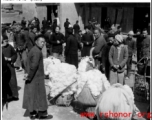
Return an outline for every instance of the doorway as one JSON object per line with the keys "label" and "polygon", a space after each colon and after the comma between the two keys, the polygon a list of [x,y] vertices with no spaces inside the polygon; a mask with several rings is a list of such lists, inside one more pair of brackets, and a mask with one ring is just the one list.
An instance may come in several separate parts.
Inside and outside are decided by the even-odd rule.
{"label": "doorway", "polygon": [[101,10],[101,27],[104,28],[105,26],[104,27],[105,23],[105,19],[107,18],[107,7],[102,7]]}
{"label": "doorway", "polygon": [[[149,29],[148,28],[148,23],[150,23],[150,8],[148,7],[135,7],[134,10],[134,26],[133,24],[134,29],[132,30],[136,31],[138,29],[143,30],[145,28]],[[148,15],[148,16],[146,19],[145,16],[147,13]]]}
{"label": "doorway", "polygon": [[53,21],[57,16],[58,18],[58,10],[57,12],[58,8],[57,5],[48,5],[47,8],[47,20],[50,21],[51,25]]}

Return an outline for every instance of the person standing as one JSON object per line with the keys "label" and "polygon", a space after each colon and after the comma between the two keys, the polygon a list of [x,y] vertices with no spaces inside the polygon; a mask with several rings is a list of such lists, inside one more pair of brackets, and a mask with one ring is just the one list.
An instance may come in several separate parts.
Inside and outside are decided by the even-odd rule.
{"label": "person standing", "polygon": [[140,57],[140,52],[138,51],[141,51],[141,31],[142,30],[138,29],[137,28],[136,33],[133,37],[136,39],[136,43],[137,53],[137,61],[139,61]]}
{"label": "person standing", "polygon": [[150,35],[148,35],[148,33],[147,29],[145,29],[142,31],[141,42],[141,50],[140,54],[141,58],[143,57],[147,58],[145,57],[150,57]]}
{"label": "person standing", "polygon": [[50,29],[49,27],[44,35],[46,39],[46,44],[47,52],[47,56],[53,55],[52,54],[52,49],[51,38],[52,32],[51,28]]}
{"label": "person standing", "polygon": [[6,31],[6,34],[8,38],[9,44],[13,46],[14,48],[14,34],[11,28],[12,27],[8,27]]}
{"label": "person standing", "polygon": [[70,23],[68,18],[66,18],[66,22],[64,23],[65,33],[65,38],[67,36],[68,28]]}
{"label": "person standing", "polygon": [[110,84],[112,85],[119,82],[119,83],[123,85],[124,81],[124,74],[125,68],[128,58],[128,50],[127,45],[126,47],[123,43],[122,45],[123,39],[124,38],[120,35],[116,35],[115,37],[114,44],[110,49],[109,55],[110,69]]}
{"label": "person standing", "polygon": [[51,27],[52,27],[52,31],[54,34],[57,26],[57,19],[55,19],[54,18],[53,23]]}
{"label": "person standing", "polygon": [[104,73],[105,73],[106,76],[109,81],[110,66],[109,59],[108,60],[109,56],[109,53],[110,49],[113,44],[115,35],[112,33],[108,33],[107,44],[105,45],[103,49],[102,55],[101,59],[102,57],[102,70],[100,70]]}
{"label": "person standing", "polygon": [[150,35],[148,35],[148,33],[147,29],[145,29],[142,31],[141,40],[141,51],[137,51],[139,52],[140,59],[145,58],[141,61],[145,67],[144,68],[140,74],[144,75],[144,71],[146,71],[146,75],[149,76],[150,76]]}
{"label": "person standing", "polygon": [[[16,74],[14,66],[14,64],[17,58],[17,54],[12,46],[8,44],[8,37],[4,35],[2,37],[3,41],[2,39],[2,52],[7,63],[7,65],[11,73],[10,72],[11,76],[10,81],[9,80],[9,85],[11,89],[11,93],[8,95],[10,95],[9,98],[11,100],[16,100],[20,99],[17,97],[19,96],[17,83]],[[9,77],[9,73],[8,76],[6,77]]]}
{"label": "person standing", "polygon": [[83,57],[91,55],[90,54],[90,50],[94,41],[93,35],[89,29],[88,26],[85,26],[85,30],[86,32],[82,37],[81,43],[82,42],[83,43],[82,56]]}
{"label": "person standing", "polygon": [[78,34],[80,29],[80,27],[78,23],[79,23],[77,19],[76,24],[75,23],[73,27],[74,31],[74,34]]}
{"label": "person standing", "polygon": [[48,27],[48,23],[45,17],[44,16],[43,22],[42,20],[43,30],[44,30]]}
{"label": "person standing", "polygon": [[62,53],[63,47],[62,49],[62,45],[64,42],[64,36],[61,32],[60,34],[60,28],[58,25],[55,29],[55,34],[54,32],[51,36],[52,51],[54,57],[59,58],[59,57]]}
{"label": "person standing", "polygon": [[133,31],[129,31],[128,36],[124,42],[125,46],[126,44],[128,48],[128,54],[127,67],[127,74],[126,79],[129,79],[131,70],[132,63],[132,59],[136,54],[136,43],[134,37],[133,39],[134,34]]}
{"label": "person standing", "polygon": [[95,65],[97,69],[101,70],[100,66],[102,61],[101,56],[102,58],[101,54],[102,56],[103,49],[106,44],[106,42],[103,36],[103,34],[102,36],[99,29],[95,29],[94,32],[95,40],[90,51],[90,57],[93,57],[95,60]]}
{"label": "person standing", "polygon": [[26,26],[26,21],[24,16],[21,22],[22,29],[23,28],[27,27]]}
{"label": "person standing", "polygon": [[27,71],[26,66],[27,55],[26,52],[26,46],[27,42],[25,36],[21,31],[21,26],[17,26],[15,35],[14,36],[14,48],[16,49],[18,57],[16,62],[16,66],[19,67],[19,71],[23,69],[21,68],[24,68],[26,74]]}
{"label": "person standing", "polygon": [[23,108],[29,111],[31,119],[37,118],[42,119],[50,117],[52,118],[52,116],[47,114],[48,105],[47,104],[46,93],[44,79],[44,75],[43,58],[42,51],[41,51],[45,43],[45,39],[43,35],[38,35],[35,39],[35,43],[36,43],[34,47],[30,50],[28,58],[29,65],[28,74],[26,78],[25,79],[24,95],[23,100]]}
{"label": "person standing", "polygon": [[76,68],[78,68],[78,49],[81,49],[81,45],[73,34],[73,29],[71,26],[68,30],[69,37],[67,39],[66,43],[65,54],[66,62],[70,64],[75,65]]}
{"label": "person standing", "polygon": [[39,19],[35,17],[35,25],[37,28],[39,32],[40,29],[40,23]]}
{"label": "person standing", "polygon": [[28,49],[28,53],[31,49],[35,44],[35,39],[37,31],[37,27],[36,26],[32,26],[31,29],[31,31],[29,31],[29,41],[27,43]]}
{"label": "person standing", "polygon": [[3,52],[2,55],[2,110],[3,110],[5,103],[7,107],[8,102],[8,98],[10,98],[7,96],[12,96],[9,84],[11,76],[11,74],[10,70],[7,65],[7,60],[6,62]]}

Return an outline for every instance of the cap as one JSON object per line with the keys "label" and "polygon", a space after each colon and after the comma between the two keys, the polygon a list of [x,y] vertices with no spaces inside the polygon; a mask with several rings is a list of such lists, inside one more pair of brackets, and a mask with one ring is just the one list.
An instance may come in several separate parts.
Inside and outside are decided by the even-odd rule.
{"label": "cap", "polygon": [[129,35],[134,35],[134,32],[133,31],[129,31],[128,34]]}
{"label": "cap", "polygon": [[116,34],[115,39],[121,43],[123,42],[123,38],[122,35],[117,35]]}

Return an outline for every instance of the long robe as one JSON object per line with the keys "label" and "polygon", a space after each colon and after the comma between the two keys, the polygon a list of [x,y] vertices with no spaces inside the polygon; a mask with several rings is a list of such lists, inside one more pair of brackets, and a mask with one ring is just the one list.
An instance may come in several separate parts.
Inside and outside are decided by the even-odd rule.
{"label": "long robe", "polygon": [[35,46],[30,50],[28,58],[28,67],[29,65],[28,72],[28,78],[30,82],[26,81],[25,82],[24,94],[23,103],[23,108],[28,110],[29,112],[33,112],[34,110],[43,111],[47,110],[48,106],[47,107],[46,93],[44,81],[44,72],[43,61],[43,57],[41,49],[36,46]]}
{"label": "long robe", "polygon": [[65,54],[66,58],[66,62],[70,64],[75,65],[78,69],[78,49],[81,49],[81,45],[80,44],[74,35],[71,34],[68,38],[66,44]]}
{"label": "long robe", "polygon": [[14,62],[15,62],[17,58],[17,54],[12,46],[8,44],[7,46],[3,46],[2,49],[2,53],[4,54],[4,58],[5,57],[11,58],[11,62],[8,62],[7,60],[7,65],[9,69],[11,72],[11,78],[9,83],[10,89],[11,87],[12,96],[14,97],[18,97],[18,90],[17,81],[16,74],[14,66]]}
{"label": "long robe", "polygon": [[[89,56],[90,56],[90,50],[92,46],[94,40],[93,35],[91,32],[87,32],[89,33],[85,33],[82,37],[83,48],[82,51],[82,57]],[[87,45],[87,43],[88,43],[88,44]]]}
{"label": "long robe", "polygon": [[7,61],[5,59],[3,53],[2,55],[2,97],[4,101],[5,102],[6,102],[9,96],[8,95],[12,96],[10,95],[13,93],[11,93],[9,84],[11,77],[11,72],[7,65]]}

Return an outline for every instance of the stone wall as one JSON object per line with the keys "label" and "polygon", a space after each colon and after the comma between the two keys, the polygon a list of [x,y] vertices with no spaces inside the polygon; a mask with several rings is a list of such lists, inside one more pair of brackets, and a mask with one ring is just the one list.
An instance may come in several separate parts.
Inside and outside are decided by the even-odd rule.
{"label": "stone wall", "polygon": [[64,26],[64,22],[66,21],[66,18],[69,18],[69,22],[73,25],[77,22],[75,21],[79,19],[77,9],[74,3],[61,3],[60,6],[60,12],[59,10],[60,14],[59,18],[60,20],[61,32],[65,33],[63,32],[65,32]]}
{"label": "stone wall", "polygon": [[34,18],[35,17],[37,17],[37,13],[36,8],[37,8],[35,3],[28,3],[24,4],[25,3],[22,4],[23,16],[27,19],[25,20],[30,20]]}

